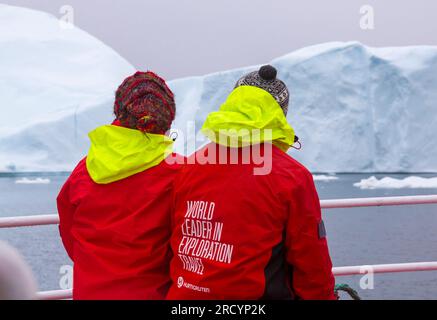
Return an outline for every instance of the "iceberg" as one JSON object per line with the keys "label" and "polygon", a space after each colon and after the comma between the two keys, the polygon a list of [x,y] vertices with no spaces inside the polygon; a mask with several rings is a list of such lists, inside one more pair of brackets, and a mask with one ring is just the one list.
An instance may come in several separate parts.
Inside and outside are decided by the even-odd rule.
{"label": "iceberg", "polygon": [[313,175],[313,180],[316,181],[327,182],[339,180],[340,179],[336,176],[330,175]]}
{"label": "iceberg", "polygon": [[[276,59],[271,62],[279,71],[279,77],[285,81],[291,92],[291,101],[288,118],[301,140],[303,147],[301,151],[290,150],[290,154],[305,165],[313,172],[337,173],[372,172],[437,172],[437,46],[371,48],[357,42],[334,42],[305,48]],[[195,122],[196,131],[200,128],[208,113],[217,109],[231,91],[236,80],[247,72],[255,70],[260,66],[255,66],[203,76],[172,81],[171,86],[176,93],[178,112],[175,126],[182,129],[189,122]],[[194,143],[188,139],[188,146],[178,145],[185,153],[192,153]],[[190,127],[186,131],[194,130]]]}
{"label": "iceberg", "polygon": [[369,177],[371,178],[361,180],[360,182],[354,184],[355,187],[365,190],[366,189],[437,189],[437,177],[431,178],[427,178],[412,176],[402,179],[397,179],[389,177],[385,177],[381,179],[377,179],[375,176]]}
{"label": "iceberg", "polygon": [[24,8],[0,4],[0,83],[1,110],[0,125],[0,171],[69,171],[77,160],[83,157],[88,147],[87,132],[96,126],[106,123],[112,119],[111,108],[115,89],[126,76],[134,72],[134,68],[115,51],[87,33],[75,27],[67,28],[54,16],[41,12]]}
{"label": "iceberg", "polygon": [[33,184],[31,185],[38,184],[49,184],[51,183],[50,179],[46,178],[39,178],[33,179],[27,178],[23,177],[25,178],[18,179],[14,182],[17,184]]}
{"label": "iceberg", "polygon": [[[314,172],[326,173],[381,172],[437,172],[437,46],[372,48],[357,42],[331,42],[301,49],[269,62],[279,70],[279,77],[285,81],[291,92],[291,102],[288,117],[303,145],[302,151],[290,150],[290,154]],[[125,76],[134,72],[134,68],[114,51],[80,29],[65,30],[61,28],[57,19],[47,14],[22,8],[0,5],[0,71],[0,94],[3,99],[1,109],[3,115],[0,119],[0,171],[71,171],[79,159],[86,155],[89,144],[87,133],[97,126],[111,121],[114,92]],[[207,141],[198,133],[208,114],[218,109],[232,90],[237,79],[247,72],[257,70],[258,65],[201,76],[174,80],[168,83],[176,95],[177,113],[173,128],[179,132],[175,146],[178,153],[190,154]]]}

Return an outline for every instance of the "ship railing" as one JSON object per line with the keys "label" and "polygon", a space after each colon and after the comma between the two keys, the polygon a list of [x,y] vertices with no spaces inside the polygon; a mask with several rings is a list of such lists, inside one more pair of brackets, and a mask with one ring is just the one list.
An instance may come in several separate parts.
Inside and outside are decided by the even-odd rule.
{"label": "ship railing", "polygon": [[[410,196],[388,197],[343,199],[322,200],[320,203],[322,209],[335,209],[346,208],[371,207],[414,205],[437,204],[437,195],[423,195],[421,196]],[[363,275],[371,272],[375,274],[384,273],[416,272],[427,271],[437,271],[437,261],[432,262],[423,262],[405,263],[389,264],[369,265],[336,267],[333,268],[333,274],[337,277],[344,276]],[[54,225],[60,224],[58,215],[54,214],[52,215],[43,215],[21,216],[0,218],[0,228],[15,228]],[[38,292],[36,297],[41,300],[60,300],[72,298],[72,289],[68,290],[58,290]]]}

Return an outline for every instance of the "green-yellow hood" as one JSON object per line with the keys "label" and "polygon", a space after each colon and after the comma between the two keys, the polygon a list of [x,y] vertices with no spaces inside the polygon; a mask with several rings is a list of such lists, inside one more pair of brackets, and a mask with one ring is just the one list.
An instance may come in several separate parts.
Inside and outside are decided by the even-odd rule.
{"label": "green-yellow hood", "polygon": [[88,134],[91,141],[91,147],[86,162],[88,171],[93,181],[99,184],[107,184],[118,181],[158,165],[172,152],[173,141],[169,138],[163,135],[144,133],[137,130],[130,129],[112,125],[106,125],[96,129]]}
{"label": "green-yellow hood", "polygon": [[283,112],[280,106],[270,93],[262,89],[251,86],[242,86],[235,89],[229,96],[226,102],[220,107],[219,111],[209,114],[203,126],[202,131],[209,139],[217,143],[231,147],[239,147],[267,142],[271,142],[284,151],[287,151],[294,142],[295,134],[293,128],[289,125]]}

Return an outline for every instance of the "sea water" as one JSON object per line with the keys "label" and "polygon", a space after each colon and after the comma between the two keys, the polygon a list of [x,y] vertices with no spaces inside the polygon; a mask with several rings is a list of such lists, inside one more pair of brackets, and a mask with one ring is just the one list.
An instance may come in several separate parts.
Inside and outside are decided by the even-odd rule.
{"label": "sea water", "polygon": [[[417,205],[409,206],[339,209],[323,210],[330,250],[334,266],[348,266],[397,263],[437,261],[437,205]],[[0,240],[6,241],[18,248],[32,267],[39,284],[39,290],[51,290],[60,289],[60,285],[66,283],[62,279],[67,269],[63,266],[72,264],[65,252],[60,240],[57,226],[43,226],[30,228],[0,229]],[[56,213],[56,197],[68,174],[49,175],[45,174],[28,175],[0,175],[0,217],[32,215]],[[362,276],[337,277],[337,283],[346,283],[358,291],[363,299],[437,299],[437,272],[426,272],[383,274],[374,275],[373,286]],[[372,197],[437,194],[437,189],[388,189],[362,190],[352,185],[370,177],[370,174],[338,174],[336,178],[315,182],[321,199],[327,199]],[[405,178],[409,175],[376,175],[377,179],[387,176],[400,179]],[[30,183],[15,183],[24,179]],[[427,178],[437,175],[418,175]]]}

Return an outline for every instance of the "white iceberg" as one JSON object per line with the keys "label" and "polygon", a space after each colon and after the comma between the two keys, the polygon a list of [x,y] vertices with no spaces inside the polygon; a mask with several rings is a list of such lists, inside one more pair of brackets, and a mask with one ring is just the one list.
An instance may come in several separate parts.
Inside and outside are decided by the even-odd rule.
{"label": "white iceberg", "polygon": [[88,147],[87,132],[96,126],[106,123],[111,120],[114,91],[125,77],[134,72],[134,68],[115,51],[87,33],[77,28],[64,28],[58,19],[46,13],[28,9],[0,4],[0,96],[2,100],[0,108],[0,171],[48,171],[71,170],[75,162],[82,157]]}
{"label": "white iceberg", "polygon": [[[389,48],[371,48],[356,42],[336,42],[304,48],[270,62],[279,69],[279,75],[288,85],[292,94],[288,118],[304,146],[301,151],[290,150],[291,154],[314,172],[437,172],[437,46],[424,46]],[[171,83],[178,100],[178,114],[175,127],[184,129],[188,121],[194,121],[198,131],[209,112],[217,109],[231,91],[236,80],[245,73],[255,70],[260,66],[246,68],[217,73],[206,76],[176,80]],[[193,152],[191,140],[187,152]]]}
{"label": "white iceberg", "polygon": [[47,178],[37,178],[33,179],[27,178],[20,178],[15,181],[16,184],[50,184],[51,182],[51,180]]}
{"label": "white iceberg", "polygon": [[[289,86],[292,96],[288,119],[303,143],[302,151],[291,150],[290,154],[314,172],[437,172],[437,46],[424,46],[389,48],[371,48],[356,42],[336,42],[304,48],[270,62],[279,69],[279,75]],[[133,67],[111,49],[81,30],[60,30],[58,20],[47,14],[20,8],[0,5],[0,73],[2,104],[0,108],[3,115],[0,120],[0,171],[70,171],[81,158],[86,155],[89,144],[87,133],[96,126],[110,122],[112,118],[113,93],[124,77],[134,71]],[[177,102],[177,115],[174,126],[187,136],[187,130],[198,132],[208,113],[218,109],[232,89],[237,79],[245,73],[257,69],[257,66],[171,81],[170,86],[175,93]],[[192,137],[186,142],[180,134],[175,150],[188,155],[205,141],[199,141],[196,146]],[[195,127],[187,126],[191,121],[195,123]]]}
{"label": "white iceberg", "polygon": [[340,179],[336,176],[332,175],[313,175],[313,180],[316,181],[320,181],[325,182],[334,181]]}
{"label": "white iceberg", "polygon": [[412,176],[402,179],[397,179],[389,177],[385,177],[381,179],[377,179],[375,176],[369,177],[371,178],[361,180],[360,182],[354,184],[354,186],[363,189],[406,189],[404,188],[413,189],[428,189],[437,188],[437,177],[431,178],[427,178]]}

